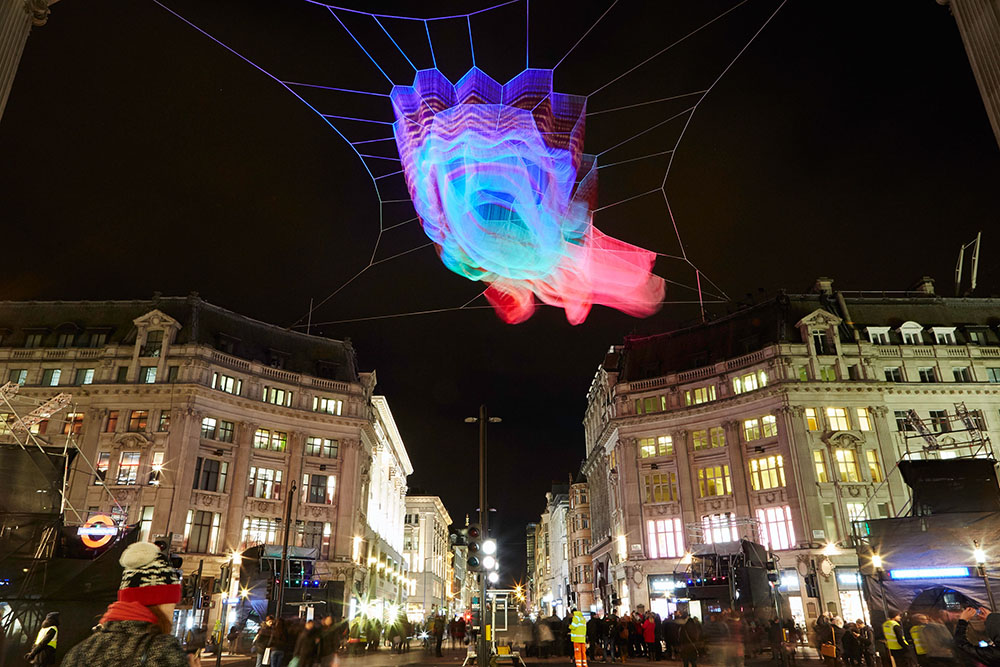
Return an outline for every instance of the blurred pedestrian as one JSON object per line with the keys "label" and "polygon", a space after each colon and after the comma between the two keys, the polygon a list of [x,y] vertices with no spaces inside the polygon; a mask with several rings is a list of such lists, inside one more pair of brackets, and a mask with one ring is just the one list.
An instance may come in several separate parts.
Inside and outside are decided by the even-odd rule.
{"label": "blurred pedestrian", "polygon": [[[984,608],[977,609],[967,608],[961,612],[954,634],[956,650],[988,667],[1000,667],[1000,614],[990,612]],[[978,617],[985,620],[984,632],[993,645],[985,646],[977,646],[972,644],[967,637],[969,623],[972,619]]]}
{"label": "blurred pedestrian", "polygon": [[57,644],[59,624],[59,612],[50,612],[45,617],[37,634],[32,648],[24,658],[35,667],[47,667],[54,664]]}
{"label": "blurred pedestrian", "polygon": [[306,621],[301,631],[297,637],[293,651],[293,655],[289,663],[289,667],[313,667],[313,664],[318,660],[320,632],[314,620],[311,619]]}
{"label": "blurred pedestrian", "polygon": [[570,624],[569,626],[570,638],[573,648],[574,663],[575,667],[588,667],[586,646],[587,636],[587,623],[580,611],[573,607],[570,616]]}
{"label": "blurred pedestrian", "polygon": [[897,667],[912,667],[912,660],[910,656],[910,644],[906,637],[900,622],[902,614],[898,611],[890,610],[887,615],[887,619],[882,626],[884,637],[893,659]]}
{"label": "blurred pedestrian", "polygon": [[[273,615],[267,615],[260,627],[257,634],[254,638],[251,649],[254,654],[256,659],[256,663],[255,667],[261,667],[265,662],[265,655],[270,645],[270,640],[273,633],[274,619]],[[266,663],[269,667],[269,658]]]}
{"label": "blurred pedestrian", "polygon": [[652,661],[655,655],[654,644],[656,640],[655,621],[654,623],[652,612],[647,612],[644,620],[642,624],[642,633],[647,661]]}
{"label": "blurred pedestrian", "polygon": [[697,620],[689,617],[687,613],[681,613],[676,622],[678,626],[678,633],[677,650],[682,662],[683,667],[697,667],[698,656],[701,645],[701,627]]}

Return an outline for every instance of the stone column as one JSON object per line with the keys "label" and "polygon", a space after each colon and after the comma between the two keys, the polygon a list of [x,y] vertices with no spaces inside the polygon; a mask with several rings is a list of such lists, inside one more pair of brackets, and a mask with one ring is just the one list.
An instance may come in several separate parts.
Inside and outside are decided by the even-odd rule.
{"label": "stone column", "polygon": [[[81,457],[86,457],[87,461],[77,460],[74,464],[68,479],[67,495],[70,503],[85,522],[87,518],[87,499],[88,491],[96,476],[91,467],[96,467],[99,440],[107,410],[96,408],[88,408],[85,413],[82,433],[75,439]],[[71,517],[75,522],[76,516],[67,506],[67,517]]]}
{"label": "stone column", "polygon": [[[904,483],[901,475],[890,474],[897,462],[901,457],[900,449],[897,445],[895,431],[890,425],[888,417],[889,410],[885,406],[877,405],[868,408],[874,423],[874,434],[877,440],[877,448],[884,479],[888,480],[888,487],[890,495],[890,512],[893,516],[909,501],[910,495],[907,487]],[[861,461],[860,465],[867,467],[867,461]]]}
{"label": "stone column", "polygon": [[749,481],[747,477],[748,469],[747,459],[740,431],[740,420],[729,420],[723,423],[729,456],[730,467],[736,511],[734,513],[736,517],[752,517],[752,512]]}
{"label": "stone column", "polygon": [[239,422],[236,426],[237,430],[234,438],[233,459],[229,477],[228,502],[227,510],[223,518],[223,533],[225,537],[223,543],[227,549],[236,549],[241,541],[242,524],[245,512],[249,478],[249,471],[253,437],[258,425],[250,422]]}
{"label": "stone column", "polygon": [[169,438],[168,455],[173,473],[164,477],[172,483],[172,497],[166,532],[171,532],[183,535],[187,512],[189,508],[194,480],[194,471],[199,450],[201,423],[206,414],[189,408],[180,411],[180,422],[176,427],[172,424]]}
{"label": "stone column", "polygon": [[672,439],[677,466],[679,497],[682,514],[682,522],[686,524],[696,523],[699,519],[695,514],[697,492],[694,482],[694,473],[688,438],[689,433],[686,429],[672,433]]}
{"label": "stone column", "polygon": [[[798,541],[814,542],[812,531],[824,526],[813,459],[813,455],[804,421],[804,408],[800,406],[782,406],[777,410],[781,424],[779,431],[780,450],[791,466],[786,477],[786,484],[790,487],[789,500],[793,510],[798,503],[798,511],[793,511],[792,518]],[[828,475],[832,474],[833,470],[828,470]]]}
{"label": "stone column", "polygon": [[[364,537],[364,531],[359,518],[363,511],[359,501],[362,485],[362,469],[360,440],[350,438],[339,440],[339,478],[337,484],[337,502],[335,510],[335,520],[332,530],[331,559],[338,557],[353,558],[354,540],[355,536]],[[360,559],[365,560],[368,554],[360,553]]]}

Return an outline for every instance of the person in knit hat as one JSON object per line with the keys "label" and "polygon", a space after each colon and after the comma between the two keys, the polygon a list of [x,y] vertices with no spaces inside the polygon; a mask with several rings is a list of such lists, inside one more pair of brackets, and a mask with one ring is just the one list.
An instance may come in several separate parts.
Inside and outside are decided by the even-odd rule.
{"label": "person in knit hat", "polygon": [[156,545],[144,542],[129,545],[118,560],[124,569],[117,601],[110,605],[91,636],[71,649],[61,663],[65,667],[118,667],[124,665],[140,667],[199,667],[197,656],[188,657],[177,639],[170,634],[174,607],[181,599],[181,573],[170,565],[167,559]]}

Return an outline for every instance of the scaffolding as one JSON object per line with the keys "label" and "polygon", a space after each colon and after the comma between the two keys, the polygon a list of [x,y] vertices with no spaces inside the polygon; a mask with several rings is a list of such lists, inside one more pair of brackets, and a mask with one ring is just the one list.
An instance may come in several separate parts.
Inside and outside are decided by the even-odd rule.
{"label": "scaffolding", "polygon": [[953,403],[955,413],[947,412],[939,413],[927,420],[922,419],[913,409],[907,411],[904,430],[902,431],[904,451],[900,460],[917,460],[933,458],[943,459],[962,458],[988,458],[992,456],[992,450],[988,434],[985,430],[985,421],[981,410],[968,410],[964,402]]}

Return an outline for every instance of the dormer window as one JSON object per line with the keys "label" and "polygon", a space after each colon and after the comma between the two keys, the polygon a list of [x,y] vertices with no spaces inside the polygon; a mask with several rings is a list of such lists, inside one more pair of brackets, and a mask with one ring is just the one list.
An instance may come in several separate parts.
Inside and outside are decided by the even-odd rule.
{"label": "dormer window", "polygon": [[923,327],[919,324],[912,321],[908,321],[899,326],[899,331],[905,345],[923,345],[922,331]]}
{"label": "dormer window", "polygon": [[934,336],[936,344],[947,345],[952,345],[956,344],[955,333],[956,327],[931,327],[930,330]]}
{"label": "dormer window", "polygon": [[816,355],[825,355],[830,353],[828,349],[828,342],[826,332],[818,330],[812,330],[811,335]]}
{"label": "dormer window", "polygon": [[866,328],[869,340],[872,344],[883,345],[889,345],[889,327],[873,327],[871,326]]}
{"label": "dormer window", "polygon": [[147,332],[145,343],[142,348],[140,356],[145,357],[159,357],[161,353],[163,342],[163,336],[164,332],[161,330]]}

